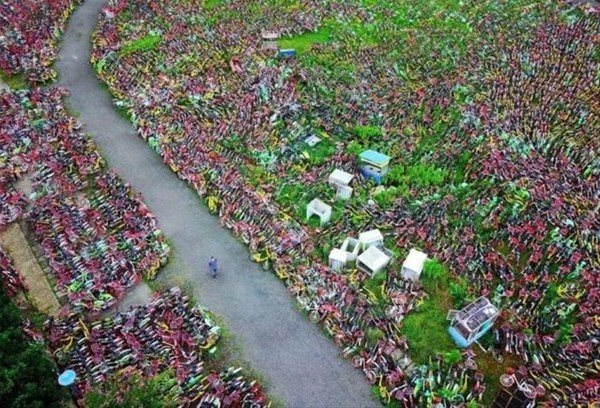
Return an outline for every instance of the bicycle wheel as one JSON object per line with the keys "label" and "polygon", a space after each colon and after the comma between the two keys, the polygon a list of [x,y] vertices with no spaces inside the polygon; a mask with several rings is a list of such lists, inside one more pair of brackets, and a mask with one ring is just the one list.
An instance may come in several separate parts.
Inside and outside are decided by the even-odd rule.
{"label": "bicycle wheel", "polygon": [[502,353],[498,352],[494,352],[493,355],[495,360],[499,363],[503,363],[504,361],[504,355]]}
{"label": "bicycle wheel", "polygon": [[352,358],[351,362],[352,366],[356,368],[360,368],[363,364],[364,359],[363,358],[359,356],[356,356]]}
{"label": "bicycle wheel", "polygon": [[377,379],[377,375],[375,371],[373,370],[366,370],[365,373],[367,380],[370,385],[374,385],[375,384]]}
{"label": "bicycle wheel", "polygon": [[311,311],[309,315],[309,320],[313,323],[318,323],[320,320],[320,316],[318,312],[316,311]]}
{"label": "bicycle wheel", "polygon": [[511,387],[514,383],[514,377],[513,375],[503,374],[500,377],[500,381],[501,385],[507,388]]}
{"label": "bicycle wheel", "polygon": [[525,396],[529,399],[533,400],[536,398],[537,394],[536,388],[531,385],[526,383],[524,384],[523,384],[519,387]]}

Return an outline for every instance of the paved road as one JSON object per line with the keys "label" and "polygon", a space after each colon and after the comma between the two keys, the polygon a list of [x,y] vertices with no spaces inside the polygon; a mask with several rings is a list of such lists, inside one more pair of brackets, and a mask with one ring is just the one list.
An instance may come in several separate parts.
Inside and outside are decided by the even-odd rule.
{"label": "paved road", "polygon": [[[222,318],[234,335],[242,350],[243,358],[266,379],[269,392],[287,407],[364,407],[377,405],[370,395],[362,374],[341,357],[337,348],[321,332],[296,310],[283,286],[273,275],[264,272],[248,259],[248,251],[227,230],[220,228],[217,219],[210,215],[195,193],[176,177],[161,160],[135,133],[132,126],[114,112],[110,99],[100,86],[88,62],[90,50],[90,36],[104,0],[86,0],[73,16],[66,31],[57,64],[61,85],[72,91],[68,103],[72,109],[80,113],[79,119],[85,124],[111,166],[138,191],[143,194],[145,201],[157,217],[161,227],[174,246],[175,260],[161,274],[161,279],[169,284],[190,285],[197,299]],[[207,261],[212,254],[220,261],[221,274],[214,280],[207,275]]]}

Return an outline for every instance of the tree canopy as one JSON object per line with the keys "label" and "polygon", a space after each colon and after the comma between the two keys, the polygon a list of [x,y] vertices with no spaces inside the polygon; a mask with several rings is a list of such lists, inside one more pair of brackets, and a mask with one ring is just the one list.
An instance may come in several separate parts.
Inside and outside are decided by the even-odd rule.
{"label": "tree canopy", "polygon": [[68,392],[57,384],[57,371],[54,363],[47,354],[43,344],[28,341],[21,329],[22,316],[18,308],[13,305],[2,287],[0,285],[0,399],[3,407],[59,407],[68,397]]}

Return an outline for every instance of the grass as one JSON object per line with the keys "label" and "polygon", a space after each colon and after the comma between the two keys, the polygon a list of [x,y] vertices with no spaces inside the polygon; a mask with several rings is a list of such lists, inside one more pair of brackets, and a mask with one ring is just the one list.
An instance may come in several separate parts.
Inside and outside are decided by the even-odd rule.
{"label": "grass", "polygon": [[446,319],[447,312],[452,306],[450,297],[446,291],[438,290],[433,293],[429,293],[423,304],[419,308],[418,310],[410,313],[405,317],[403,327],[403,332],[407,339],[410,347],[409,352],[410,358],[417,364],[427,364],[430,356],[440,353],[447,353],[457,348],[447,332],[448,323]]}
{"label": "grass", "polygon": [[21,73],[17,74],[9,74],[1,70],[0,71],[0,80],[2,81],[13,90],[23,89],[27,89],[29,86],[27,81],[25,75]]}
{"label": "grass", "polygon": [[453,308],[453,304],[448,287],[450,277],[448,269],[436,261],[428,260],[425,265],[421,278],[423,286],[427,293],[424,303],[415,311],[407,315],[404,320],[403,331],[409,343],[409,355],[416,364],[427,364],[431,355],[450,352],[456,349],[456,345],[452,341],[447,331],[448,323],[446,319],[448,310]]}
{"label": "grass", "polygon": [[131,54],[140,51],[147,51],[155,49],[158,47],[162,39],[160,35],[154,34],[150,34],[145,36],[131,41],[127,43],[118,51],[119,55],[123,56]]}
{"label": "grass", "polygon": [[331,39],[331,29],[324,27],[315,32],[309,32],[291,37],[278,40],[279,47],[283,49],[291,48],[296,50],[297,52],[302,53],[307,52],[313,44],[327,44]]}
{"label": "grass", "polygon": [[[448,323],[446,319],[447,311],[454,308],[455,303],[451,294],[450,286],[453,282],[446,267],[435,261],[429,260],[426,264],[421,277],[422,283],[428,295],[425,301],[417,311],[408,314],[404,320],[403,331],[409,342],[409,355],[416,364],[427,364],[431,355],[442,353],[448,356],[456,354],[456,347],[447,332]],[[508,367],[518,367],[524,363],[515,355],[504,355],[503,363],[498,363],[490,353],[486,353],[474,345],[472,349],[476,354],[476,361],[478,368],[485,376],[486,388],[481,406],[490,406],[493,399],[500,387],[499,378]],[[491,343],[491,332],[483,336],[480,340],[481,344]]]}
{"label": "grass", "polygon": [[472,349],[477,354],[476,359],[478,368],[485,376],[486,390],[483,396],[482,403],[483,406],[491,406],[493,399],[500,388],[499,378],[505,371],[509,367],[518,367],[524,363],[515,355],[504,354],[504,360],[501,364],[497,362],[490,353],[485,353],[481,350],[477,348]]}
{"label": "grass", "polygon": [[206,0],[204,3],[204,9],[207,10],[218,7],[224,3],[224,0]]}

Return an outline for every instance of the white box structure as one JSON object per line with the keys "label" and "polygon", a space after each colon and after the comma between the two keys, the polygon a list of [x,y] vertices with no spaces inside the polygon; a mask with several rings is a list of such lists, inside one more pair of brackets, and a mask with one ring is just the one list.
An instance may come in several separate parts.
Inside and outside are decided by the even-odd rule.
{"label": "white box structure", "polygon": [[356,263],[357,267],[364,270],[372,275],[378,272],[388,265],[392,258],[375,246],[370,246],[367,250],[357,257]]}
{"label": "white box structure", "polygon": [[353,189],[349,185],[355,176],[351,174],[339,169],[335,169],[330,175],[328,179],[328,184],[336,190],[336,198],[345,199],[349,199],[352,195]]}
{"label": "white box structure", "polygon": [[334,188],[339,185],[344,186],[348,186],[355,176],[351,174],[339,169],[335,169],[330,175],[328,181],[329,185]]}
{"label": "white box structure", "polygon": [[337,186],[336,191],[336,198],[343,199],[341,200],[346,200],[351,198],[353,192],[353,188],[348,186]]}
{"label": "white box structure", "polygon": [[330,252],[329,257],[329,267],[335,271],[340,272],[344,269],[348,261],[346,252],[342,250],[337,248],[333,248]]}
{"label": "white box structure", "polygon": [[317,215],[320,219],[320,224],[323,225],[329,222],[331,218],[332,212],[332,208],[327,204],[321,200],[317,198],[315,198],[308,204],[306,212],[306,219],[309,220],[312,215]]}
{"label": "white box structure", "polygon": [[360,248],[360,244],[359,240],[351,237],[347,237],[344,241],[340,249],[347,254],[347,259],[350,263],[356,261]]}
{"label": "white box structure", "polygon": [[419,280],[424,264],[427,259],[427,255],[421,251],[414,249],[410,249],[409,253],[402,266],[401,273],[402,278],[410,280],[415,281]]}
{"label": "white box structure", "polygon": [[370,230],[359,234],[359,240],[361,245],[364,249],[368,248],[372,246],[383,246],[383,236],[378,229],[373,229],[375,230]]}

